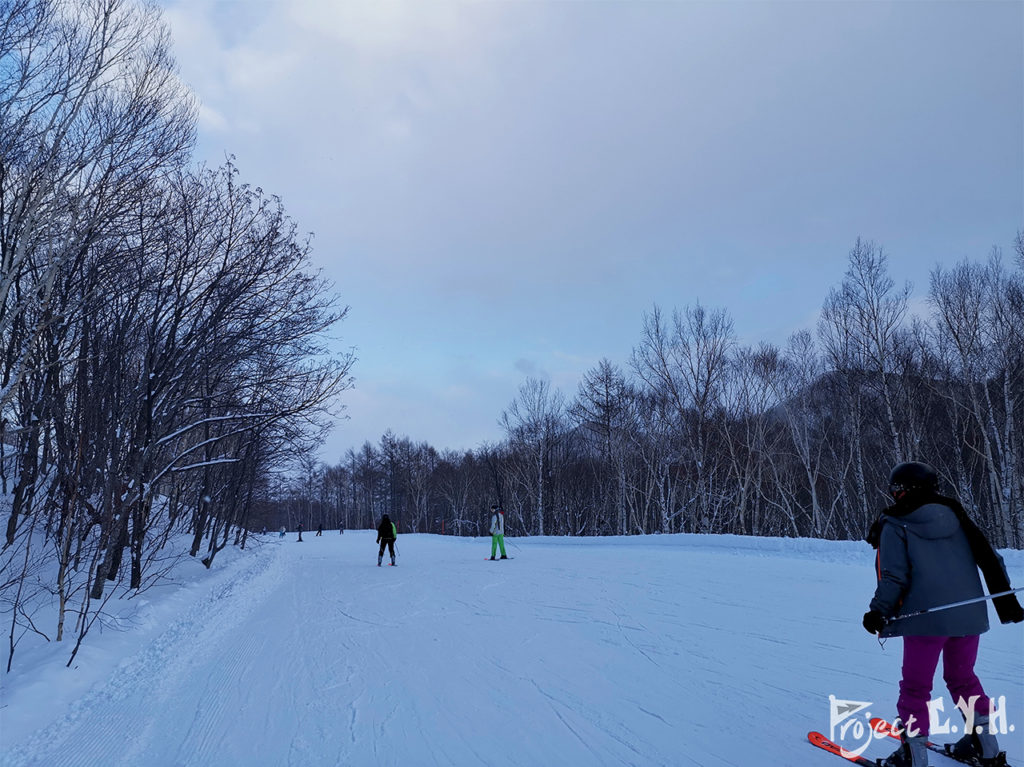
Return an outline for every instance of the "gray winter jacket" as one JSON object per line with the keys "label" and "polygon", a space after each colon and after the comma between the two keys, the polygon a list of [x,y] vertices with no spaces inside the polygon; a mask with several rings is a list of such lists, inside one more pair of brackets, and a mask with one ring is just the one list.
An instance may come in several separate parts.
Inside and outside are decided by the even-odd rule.
{"label": "gray winter jacket", "polygon": [[[954,511],[942,503],[927,503],[904,516],[884,515],[877,557],[878,584],[870,608],[889,618],[984,595],[977,565],[966,536]],[[881,632],[882,637],[903,636],[965,636],[983,634],[989,627],[986,602],[972,604],[891,622]]]}
{"label": "gray winter jacket", "polygon": [[491,536],[498,535],[504,535],[504,515],[500,513],[495,513],[492,517],[490,529]]}

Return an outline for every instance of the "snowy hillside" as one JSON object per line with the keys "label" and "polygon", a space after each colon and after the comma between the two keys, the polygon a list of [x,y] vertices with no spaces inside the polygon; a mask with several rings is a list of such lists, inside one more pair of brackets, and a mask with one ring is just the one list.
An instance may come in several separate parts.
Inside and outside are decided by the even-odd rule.
{"label": "snowy hillside", "polygon": [[[686,765],[754,767],[841,765],[838,759],[805,743],[808,729],[829,730],[829,697],[873,702],[870,715],[894,716],[902,643],[892,639],[883,648],[858,624],[873,589],[872,551],[866,544],[692,536],[656,536],[615,539],[509,539],[511,561],[488,562],[489,540],[401,535],[398,566],[378,568],[372,532],[330,532],[302,541],[269,537],[246,553],[226,550],[209,573],[196,562],[184,562],[177,586],[164,586],[122,604],[119,620],[88,638],[72,669],[64,668],[70,648],[27,648],[12,673],[4,676],[0,716],[0,764],[81,767],[128,765],[276,766],[479,765]],[[1012,765],[1024,765],[1024,626],[996,626],[983,638],[978,669],[990,695],[1005,696],[1012,733],[1001,740]],[[1024,585],[1024,555],[1006,552],[1014,585]],[[872,744],[868,756],[881,756],[892,750],[889,742]]]}

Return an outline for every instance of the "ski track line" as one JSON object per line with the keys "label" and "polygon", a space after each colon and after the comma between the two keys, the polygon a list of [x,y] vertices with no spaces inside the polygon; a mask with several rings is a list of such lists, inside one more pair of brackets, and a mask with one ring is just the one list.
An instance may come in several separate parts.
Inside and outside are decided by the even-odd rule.
{"label": "ski track line", "polygon": [[[486,765],[490,763],[490,759],[486,753],[480,751],[477,745],[480,739],[474,732],[468,731],[462,720],[454,717],[450,709],[446,706],[442,712],[442,716],[448,724],[450,732],[456,737],[463,748],[472,754],[475,760],[474,764]],[[455,758],[448,755],[448,763],[454,767],[466,762],[465,757]],[[453,743],[451,747],[453,753],[458,753]]]}
{"label": "ski track line", "polygon": [[662,668],[662,666],[644,650],[635,643],[626,632],[626,629],[637,631],[650,632],[644,627],[624,626],[622,622],[622,617],[616,610],[609,608],[610,612],[614,615],[618,623],[617,627],[621,636],[630,646],[658,668]]}
{"label": "ski track line", "polygon": [[[551,710],[562,724],[596,759],[595,764],[628,764],[634,767],[644,767],[655,763],[653,754],[645,754],[638,747],[618,733],[616,729],[622,728],[621,723],[605,722],[603,717],[596,715],[581,701],[577,700],[575,704],[560,699],[542,688],[535,680],[531,680],[534,687],[546,699]],[[559,706],[565,707],[570,713],[582,718],[583,722],[598,731],[611,740],[618,743],[627,754],[614,755],[591,744],[592,738],[584,737],[570,721],[559,710]],[[626,728],[628,735],[634,734]]]}
{"label": "ski track line", "polygon": [[[251,633],[238,645],[233,645],[230,662],[223,662],[224,655],[220,654],[217,661],[204,664],[204,670],[211,670],[204,687],[211,694],[202,696],[204,701],[213,701],[208,707],[201,703],[196,708],[191,725],[182,740],[189,745],[189,753],[193,751],[198,763],[208,763],[208,754],[223,734],[223,724],[227,714],[228,704],[237,702],[224,692],[232,681],[244,676],[244,670],[252,666],[252,658],[256,657],[258,646],[262,646],[263,638]],[[173,695],[168,695],[166,688],[161,698],[165,700],[172,700],[184,694],[179,679]],[[157,720],[151,720],[146,727],[149,731],[157,724]],[[231,716],[238,712],[232,708]]]}
{"label": "ski track line", "polygon": [[667,726],[673,726],[660,715],[647,709],[646,709],[638,704],[634,704],[638,710],[647,715],[658,720]]}
{"label": "ski track line", "polygon": [[539,693],[548,699],[548,704],[550,709],[568,731],[579,741],[581,745],[595,757],[600,757],[599,752],[592,746],[587,741],[558,710],[555,704],[560,702],[547,693],[534,681],[533,683]]}
{"label": "ski track line", "polygon": [[[240,700],[225,693],[238,687],[237,680],[245,678],[245,670],[252,667],[252,659],[256,657],[265,639],[253,631],[243,636],[241,643],[232,643],[230,653],[212,653],[203,658],[196,658],[189,670],[189,678],[194,679],[197,674],[202,674],[205,680],[203,694],[187,725],[182,722],[175,730],[186,733],[181,741],[190,745],[187,753],[181,753],[179,745],[179,763],[183,763],[191,754],[203,762],[208,761],[207,756],[222,734],[228,705],[232,706],[231,717],[238,716],[239,710],[238,703],[247,704],[250,695],[243,695]],[[170,703],[188,694],[183,687],[184,678],[178,676],[176,685],[167,685],[161,692],[161,702]],[[143,738],[142,743],[151,753],[154,744],[148,738]],[[133,758],[145,756],[141,748],[137,748],[132,753]],[[147,731],[151,731],[158,722],[152,719],[147,725]],[[238,622],[231,622],[230,628],[237,626]]]}
{"label": "ski track line", "polygon": [[[335,670],[343,667],[334,654],[299,651],[290,657],[290,670],[286,676],[292,682],[277,685],[277,689],[287,689],[290,703],[287,708],[297,716],[290,735],[287,763],[299,767],[324,763],[327,748],[341,749],[342,745],[325,730],[334,720],[334,702],[326,692],[331,689],[339,689],[343,686]],[[312,591],[297,578],[291,581],[292,592],[288,602],[294,611],[288,647],[327,647],[331,645],[331,630],[333,626],[322,606],[329,603],[328,597],[337,586],[337,576],[328,577],[321,572],[316,591]],[[306,560],[316,562],[320,572],[331,560],[322,557]],[[303,620],[301,616],[318,616],[312,620]],[[343,666],[351,677],[351,668],[347,664]],[[345,764],[346,760],[340,756],[337,764]],[[204,759],[197,764],[209,763]]]}
{"label": "ski track line", "polygon": [[[230,575],[226,583],[213,584],[189,611],[132,658],[122,662],[107,682],[72,704],[68,713],[3,756],[3,767],[88,767],[111,762],[113,754],[122,753],[127,742],[135,747],[117,763],[131,764],[130,758],[146,744],[162,711],[151,700],[168,701],[171,690],[197,662],[197,657],[208,651],[214,643],[253,610],[286,573],[279,551],[270,556],[256,557],[245,567]],[[83,726],[90,727],[88,737],[78,737]],[[133,698],[135,692],[147,698],[141,702]],[[75,744],[73,749],[65,747],[69,741]],[[91,721],[102,711],[99,721]]]}

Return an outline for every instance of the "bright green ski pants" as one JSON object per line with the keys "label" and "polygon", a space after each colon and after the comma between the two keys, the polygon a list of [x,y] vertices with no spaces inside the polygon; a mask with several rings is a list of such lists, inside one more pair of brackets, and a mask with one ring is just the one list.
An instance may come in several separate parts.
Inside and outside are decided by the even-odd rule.
{"label": "bright green ski pants", "polygon": [[497,534],[492,536],[492,545],[491,558],[495,557],[496,550],[500,545],[501,556],[506,557],[506,552],[504,544],[504,535]]}

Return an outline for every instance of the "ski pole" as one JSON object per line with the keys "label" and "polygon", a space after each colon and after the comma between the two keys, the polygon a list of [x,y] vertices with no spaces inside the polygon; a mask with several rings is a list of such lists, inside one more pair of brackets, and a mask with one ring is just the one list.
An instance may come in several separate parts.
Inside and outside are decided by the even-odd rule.
{"label": "ski pole", "polygon": [[897,616],[889,620],[890,623],[903,619],[966,605],[1000,597],[1015,594],[1024,591],[1024,587],[1018,588],[952,603],[934,607],[908,614]]}

